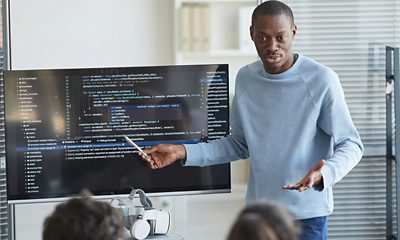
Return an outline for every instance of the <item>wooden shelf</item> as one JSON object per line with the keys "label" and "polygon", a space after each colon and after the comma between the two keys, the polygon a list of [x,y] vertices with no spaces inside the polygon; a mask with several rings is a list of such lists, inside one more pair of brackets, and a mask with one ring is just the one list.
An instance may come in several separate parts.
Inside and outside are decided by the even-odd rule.
{"label": "wooden shelf", "polygon": [[[175,62],[178,64],[201,64],[224,63],[229,64],[230,93],[233,94],[234,90],[236,75],[240,68],[259,59],[256,50],[252,43],[250,38],[246,40],[242,36],[249,36],[249,30],[251,14],[246,14],[247,9],[251,8],[251,10],[257,6],[257,0],[175,0],[175,50]],[[201,46],[194,44],[199,42],[194,40],[194,35],[198,39],[206,39]],[[195,8],[206,8],[200,15]],[[200,32],[194,32],[194,29],[200,29]],[[191,19],[185,21],[182,19]],[[247,41],[245,45],[243,40]]]}

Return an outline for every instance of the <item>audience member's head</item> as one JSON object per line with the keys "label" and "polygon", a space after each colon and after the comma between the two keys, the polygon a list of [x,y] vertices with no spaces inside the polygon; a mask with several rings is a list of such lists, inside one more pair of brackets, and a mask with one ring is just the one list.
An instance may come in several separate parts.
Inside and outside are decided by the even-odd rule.
{"label": "audience member's head", "polygon": [[45,219],[43,227],[43,240],[116,240],[123,236],[123,225],[122,218],[116,210],[109,204],[105,202],[98,201],[90,197],[90,195],[84,192],[83,196],[73,198],[65,202],[58,204],[52,214]]}
{"label": "audience member's head", "polygon": [[239,215],[232,227],[228,236],[228,240],[297,240],[298,238],[300,228],[290,212],[285,208],[276,204],[270,203],[255,203],[244,208]]}

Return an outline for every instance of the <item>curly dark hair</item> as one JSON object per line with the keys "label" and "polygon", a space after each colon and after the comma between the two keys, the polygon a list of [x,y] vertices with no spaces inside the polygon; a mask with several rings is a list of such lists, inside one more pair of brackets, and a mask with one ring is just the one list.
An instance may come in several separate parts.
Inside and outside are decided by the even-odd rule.
{"label": "curly dark hair", "polygon": [[45,219],[43,227],[43,240],[116,240],[122,236],[123,230],[123,225],[122,218],[116,210],[108,203],[96,200],[88,196],[82,196],[80,197],[75,197],[65,202],[58,204],[52,214]]}

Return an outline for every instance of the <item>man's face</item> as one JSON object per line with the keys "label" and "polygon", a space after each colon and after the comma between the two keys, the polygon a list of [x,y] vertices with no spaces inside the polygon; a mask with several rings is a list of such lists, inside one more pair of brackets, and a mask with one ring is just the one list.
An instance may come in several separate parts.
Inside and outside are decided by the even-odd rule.
{"label": "man's face", "polygon": [[290,68],[293,62],[293,55],[291,47],[292,42],[296,33],[296,27],[291,23],[290,18],[283,14],[279,15],[261,15],[256,18],[250,29],[250,34],[257,50],[258,54],[264,65],[265,70],[269,73],[274,74],[283,72]]}

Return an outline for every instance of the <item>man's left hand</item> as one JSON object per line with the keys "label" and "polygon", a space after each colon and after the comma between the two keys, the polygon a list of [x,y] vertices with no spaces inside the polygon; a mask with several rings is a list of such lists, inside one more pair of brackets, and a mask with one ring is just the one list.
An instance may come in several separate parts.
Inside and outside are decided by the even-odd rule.
{"label": "man's left hand", "polygon": [[325,163],[325,159],[321,159],[317,164],[312,167],[304,178],[302,179],[296,184],[295,185],[289,184],[283,186],[283,189],[292,190],[297,190],[300,192],[307,190],[315,185],[319,185],[322,184],[322,177],[321,170]]}

